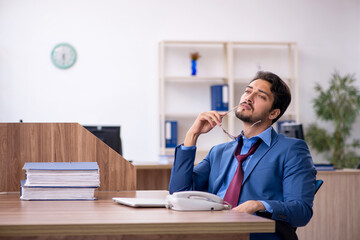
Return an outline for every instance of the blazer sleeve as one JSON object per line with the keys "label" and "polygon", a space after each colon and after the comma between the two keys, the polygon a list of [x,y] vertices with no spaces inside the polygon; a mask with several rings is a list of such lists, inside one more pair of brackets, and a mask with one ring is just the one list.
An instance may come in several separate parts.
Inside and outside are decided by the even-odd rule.
{"label": "blazer sleeve", "polygon": [[306,225],[310,220],[313,214],[312,208],[315,191],[316,171],[308,148],[305,142],[301,140],[294,140],[296,144],[291,144],[286,153],[283,165],[283,201],[269,200],[265,201],[272,207],[273,211],[272,218],[276,220],[281,220],[287,222],[294,227],[298,227]]}
{"label": "blazer sleeve", "polygon": [[208,157],[203,160],[195,167],[194,166],[195,157],[196,153],[196,149],[192,150],[182,150],[180,145],[175,148],[175,157],[171,173],[170,181],[169,186],[169,190],[170,194],[180,191],[188,191],[192,190],[201,191],[207,191],[210,171],[210,163],[209,165]]}

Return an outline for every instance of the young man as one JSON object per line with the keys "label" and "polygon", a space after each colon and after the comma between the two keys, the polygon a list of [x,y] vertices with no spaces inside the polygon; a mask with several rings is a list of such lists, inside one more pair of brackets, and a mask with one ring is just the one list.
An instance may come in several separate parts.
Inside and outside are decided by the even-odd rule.
{"label": "young man", "polygon": [[[209,132],[217,125],[221,126],[222,119],[225,114],[214,111],[201,113],[187,132],[183,145],[178,146],[175,151],[175,159],[172,170],[169,188],[170,193],[189,190],[205,191],[218,195],[233,205],[233,210],[252,214],[265,211],[272,219],[288,223],[292,227],[305,226],[312,217],[312,210],[315,188],[316,173],[308,147],[303,140],[288,138],[274,130],[271,125],[277,121],[284,113],[291,101],[291,95],[288,86],[275,74],[268,72],[258,72],[254,79],[250,82],[242,96],[235,115],[243,122],[243,131],[236,141],[224,143],[213,147],[204,160],[194,167],[197,140],[200,135]],[[278,234],[251,234],[251,239],[281,239]]]}

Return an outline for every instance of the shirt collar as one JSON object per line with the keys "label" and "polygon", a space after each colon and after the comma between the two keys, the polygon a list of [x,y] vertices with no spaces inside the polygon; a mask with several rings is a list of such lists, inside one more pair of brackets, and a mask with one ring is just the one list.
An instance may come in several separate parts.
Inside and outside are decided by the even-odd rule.
{"label": "shirt collar", "polygon": [[271,140],[272,126],[266,129],[266,130],[255,136],[248,139],[244,136],[241,135],[243,138],[244,143],[246,141],[256,142],[259,138],[261,138],[263,142],[269,146],[271,145]]}

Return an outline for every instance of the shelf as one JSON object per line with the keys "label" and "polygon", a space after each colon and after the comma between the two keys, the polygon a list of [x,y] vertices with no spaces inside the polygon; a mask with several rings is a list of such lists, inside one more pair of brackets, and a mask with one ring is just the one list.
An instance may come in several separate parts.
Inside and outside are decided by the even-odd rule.
{"label": "shelf", "polygon": [[234,45],[241,45],[258,46],[262,46],[260,45],[269,46],[274,46],[278,45],[279,46],[283,46],[296,45],[296,43],[294,42],[230,42]]}
{"label": "shelf", "polygon": [[221,41],[192,41],[170,40],[164,40],[163,43],[167,45],[167,44],[182,45],[221,45],[228,44],[239,45],[262,46],[260,45],[269,46],[274,46],[278,45],[281,46],[296,45],[296,43],[294,42],[256,42],[228,41],[227,42]]}
{"label": "shelf", "polygon": [[227,77],[215,77],[197,76],[170,76],[164,78],[166,82],[183,83],[217,83],[222,84],[225,82],[227,82]]}
{"label": "shelf", "polygon": [[[247,83],[245,84],[249,83],[250,80],[253,79],[254,76],[250,76],[252,77],[237,77],[233,79],[235,84],[242,84]],[[293,79],[289,77],[285,77],[279,76],[283,81],[288,82],[292,80]]]}
{"label": "shelf", "polygon": [[194,119],[200,114],[198,113],[165,113],[165,118],[169,118],[182,119],[186,119],[190,118]]}
{"label": "shelf", "polygon": [[182,41],[166,40],[162,42],[166,45],[197,45],[201,46],[208,45],[224,45],[224,42],[220,41]]}
{"label": "shelf", "polygon": [[[183,119],[192,119],[196,120],[195,119],[200,113],[201,112],[197,112],[195,113],[164,113],[165,118]],[[229,111],[227,111],[217,111],[220,113],[225,113]],[[207,110],[203,110],[205,111],[203,112],[207,111]],[[212,110],[208,110],[209,111],[211,111]]]}
{"label": "shelf", "polygon": [[[287,112],[283,115],[282,120],[294,120],[299,121],[298,107],[297,44],[292,42],[254,42],[220,41],[162,41],[159,45],[159,91],[160,149],[160,154],[174,154],[174,148],[166,149],[164,132],[165,120],[178,120],[178,144],[183,141],[189,127],[200,113],[211,109],[211,85],[228,84],[228,99],[229,109],[238,104],[244,89],[259,70],[265,69],[276,74],[288,84],[292,94],[292,100]],[[228,140],[221,130],[210,131],[203,140],[197,142],[196,162],[202,161],[212,146]],[[190,52],[199,51],[201,58],[198,63],[198,76],[190,76]],[[229,118],[225,121],[228,132],[238,132],[241,122],[234,118]]]}

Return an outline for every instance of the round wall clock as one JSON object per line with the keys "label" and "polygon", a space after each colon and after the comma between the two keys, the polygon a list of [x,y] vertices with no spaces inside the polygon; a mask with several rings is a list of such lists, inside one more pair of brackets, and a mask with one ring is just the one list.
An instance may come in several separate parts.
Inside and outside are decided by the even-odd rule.
{"label": "round wall clock", "polygon": [[59,68],[64,69],[66,69],[70,67],[75,63],[76,59],[76,52],[74,48],[69,44],[65,43],[60,43],[54,47],[51,53],[51,59],[54,65]]}

